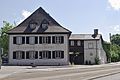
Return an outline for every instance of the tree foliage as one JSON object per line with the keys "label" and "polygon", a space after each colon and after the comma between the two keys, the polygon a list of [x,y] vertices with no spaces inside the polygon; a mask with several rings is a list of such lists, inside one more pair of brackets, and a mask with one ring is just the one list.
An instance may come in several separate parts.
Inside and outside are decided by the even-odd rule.
{"label": "tree foliage", "polygon": [[111,42],[112,44],[116,44],[120,46],[120,34],[114,34],[116,35],[112,35],[111,38]]}
{"label": "tree foliage", "polygon": [[8,50],[9,38],[7,32],[14,27],[13,25],[5,21],[3,21],[3,27],[1,27],[0,32],[0,47],[4,48],[3,49],[3,55],[7,55],[8,54]]}
{"label": "tree foliage", "polygon": [[111,38],[111,46],[110,51],[111,57],[111,61],[114,62],[120,61],[120,34],[114,34],[116,35],[112,35]]}

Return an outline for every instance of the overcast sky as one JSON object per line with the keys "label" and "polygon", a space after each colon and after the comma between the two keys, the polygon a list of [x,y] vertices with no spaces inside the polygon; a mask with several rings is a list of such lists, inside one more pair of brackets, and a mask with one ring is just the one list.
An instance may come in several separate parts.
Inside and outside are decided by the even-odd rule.
{"label": "overcast sky", "polygon": [[70,30],[74,33],[80,34],[81,33],[93,33],[93,29],[96,28],[98,28],[100,33],[103,35],[104,40],[109,41],[109,33],[116,34],[116,33],[120,33],[120,0],[1,0],[0,5],[0,27],[4,26],[3,25],[3,22],[4,20],[9,22],[13,25],[15,21],[17,25],[18,24],[24,20],[26,18],[33,12],[38,8],[41,7],[47,12],[59,23],[64,27]]}

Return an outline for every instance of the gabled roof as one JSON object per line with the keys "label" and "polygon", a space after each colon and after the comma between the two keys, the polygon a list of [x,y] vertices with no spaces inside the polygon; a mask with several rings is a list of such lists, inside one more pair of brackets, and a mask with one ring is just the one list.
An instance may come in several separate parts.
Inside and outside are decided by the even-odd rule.
{"label": "gabled roof", "polygon": [[70,38],[68,39],[71,40],[96,40],[101,39],[101,34],[99,34],[94,38],[91,36],[94,34],[71,34]]}
{"label": "gabled roof", "polygon": [[[46,12],[45,13],[45,9],[44,11],[41,7],[39,8],[34,12],[32,13],[34,14],[32,14],[26,19],[16,27],[12,29],[7,33],[10,34],[15,33],[13,34],[17,33],[15,34],[20,33],[20,34],[23,33],[21,34],[27,33],[31,33],[29,34],[34,33],[70,33],[72,32],[67,29],[63,27],[58,23]],[[44,30],[41,28],[41,25],[44,20],[46,20],[49,24],[48,23],[48,28]],[[29,25],[32,21],[33,22],[37,23],[38,26],[33,30],[31,29]]]}

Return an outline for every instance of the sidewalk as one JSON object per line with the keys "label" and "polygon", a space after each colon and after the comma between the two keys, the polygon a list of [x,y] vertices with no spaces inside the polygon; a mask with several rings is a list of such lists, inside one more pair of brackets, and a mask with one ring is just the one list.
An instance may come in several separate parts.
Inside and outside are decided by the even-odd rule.
{"label": "sidewalk", "polygon": [[98,65],[75,65],[61,66],[38,66],[34,68],[33,68],[30,66],[2,66],[0,72],[0,79],[8,76],[13,74],[25,72],[39,71],[49,71],[60,70],[73,69],[78,69],[89,68],[100,67],[109,66],[120,65],[120,62],[117,62],[115,63],[104,64]]}

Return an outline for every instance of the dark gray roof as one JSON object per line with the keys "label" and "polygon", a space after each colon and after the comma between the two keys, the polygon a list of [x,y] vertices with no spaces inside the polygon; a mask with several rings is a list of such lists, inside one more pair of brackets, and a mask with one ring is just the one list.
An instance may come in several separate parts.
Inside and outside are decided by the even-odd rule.
{"label": "dark gray roof", "polygon": [[71,34],[70,38],[68,39],[73,40],[87,40],[100,39],[101,38],[101,34],[98,34],[95,39],[94,37],[93,39],[92,35],[94,34]]}
{"label": "dark gray roof", "polygon": [[[8,34],[13,33],[60,33],[58,32],[63,33],[70,33],[72,32],[67,29],[63,27],[58,23],[46,12],[40,7],[41,8],[39,8],[34,12],[32,13],[34,14],[32,14],[26,19],[16,27],[12,29],[8,32]],[[44,30],[41,28],[41,25],[44,20],[46,20],[49,24],[48,23],[48,28]],[[37,23],[38,26],[33,30],[29,27],[29,25],[32,21],[33,22]]]}

